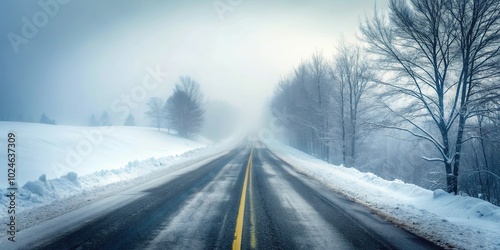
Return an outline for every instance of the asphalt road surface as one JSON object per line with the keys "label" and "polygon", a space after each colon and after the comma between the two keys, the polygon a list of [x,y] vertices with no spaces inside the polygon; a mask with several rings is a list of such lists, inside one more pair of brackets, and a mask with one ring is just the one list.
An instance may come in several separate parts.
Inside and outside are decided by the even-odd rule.
{"label": "asphalt road surface", "polygon": [[239,249],[419,249],[441,249],[431,243],[382,220],[365,208],[339,195],[312,179],[296,172],[293,168],[276,157],[262,144],[248,143],[219,157],[207,160],[181,174],[166,176],[53,219],[19,232],[16,243],[12,247],[22,249]]}

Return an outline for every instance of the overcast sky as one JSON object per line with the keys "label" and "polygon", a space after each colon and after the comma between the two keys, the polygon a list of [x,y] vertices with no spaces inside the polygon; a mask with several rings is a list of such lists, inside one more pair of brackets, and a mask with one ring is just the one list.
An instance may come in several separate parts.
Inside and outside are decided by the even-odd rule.
{"label": "overcast sky", "polygon": [[[3,1],[0,16],[0,66],[0,119],[16,119],[20,116],[37,122],[43,112],[61,124],[85,124],[92,113],[99,115],[106,110],[114,119],[129,111],[138,119],[142,120],[145,102],[152,96],[167,98],[180,75],[189,75],[201,84],[206,97],[213,100],[224,100],[235,105],[246,115],[253,117],[261,112],[265,101],[269,99],[278,80],[289,72],[302,60],[308,60],[316,50],[324,51],[325,56],[330,57],[341,34],[348,37],[355,35],[363,15],[371,13],[376,2],[372,0],[317,0],[303,1],[225,0],[155,1],[91,0],[83,1],[53,0],[27,1]],[[160,85],[155,83],[148,72],[159,70],[163,74]],[[386,6],[386,1],[378,0],[377,6]],[[122,99],[125,95],[132,96],[131,100]],[[51,3],[45,7],[39,3]],[[213,3],[219,3],[218,8]]]}

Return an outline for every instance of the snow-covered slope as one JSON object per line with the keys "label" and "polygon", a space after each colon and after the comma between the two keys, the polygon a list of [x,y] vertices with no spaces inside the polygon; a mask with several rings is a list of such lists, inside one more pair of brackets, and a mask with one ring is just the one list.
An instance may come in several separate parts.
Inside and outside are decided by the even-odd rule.
{"label": "snow-covered slope", "polygon": [[[124,190],[167,174],[183,171],[195,163],[222,153],[235,145],[232,141],[218,145],[208,145],[209,140],[192,141],[150,128],[132,127],[88,127],[60,126],[26,123],[0,122],[0,134],[4,134],[4,146],[7,142],[7,134],[13,132],[16,136],[16,164],[18,187],[16,194],[16,229],[20,230],[86,205]],[[7,207],[9,203],[6,174],[1,178],[0,199],[0,221],[8,221]],[[1,150],[0,159],[7,159],[6,150]],[[7,172],[7,161],[4,161],[3,171]],[[0,236],[4,236],[7,230],[0,230]],[[5,229],[5,224],[1,228]]]}
{"label": "snow-covered slope", "polygon": [[[103,170],[109,170],[123,167],[132,161],[143,160],[153,157],[175,156],[196,148],[204,147],[205,144],[177,137],[164,132],[160,132],[153,128],[137,127],[89,127],[50,125],[32,123],[0,122],[0,145],[5,145],[7,141],[7,133],[12,132],[16,135],[17,171],[17,179],[19,187],[32,180],[36,180],[45,173],[47,179],[52,179],[60,177],[70,172],[75,172],[80,176]],[[0,188],[5,188],[7,184],[7,178],[0,178]],[[7,159],[7,150],[0,150],[0,159]],[[7,171],[5,162],[2,168]]]}
{"label": "snow-covered slope", "polygon": [[500,249],[500,207],[476,198],[451,195],[442,190],[431,191],[412,184],[408,184],[399,180],[387,181],[371,173],[364,173],[352,168],[332,165],[287,146],[273,141],[267,145],[276,155],[287,162],[299,171],[317,180],[363,205],[370,207],[377,213],[391,221],[405,228],[446,247],[455,247],[461,249]]}
{"label": "snow-covered slope", "polygon": [[[111,184],[121,182],[124,186],[130,180],[143,176],[186,158],[187,154],[197,149],[206,147],[206,144],[185,139],[151,128],[137,127],[88,127],[49,125],[29,123],[0,122],[0,134],[4,135],[5,145],[9,133],[15,134],[15,149],[16,159],[15,164],[16,176],[15,180],[18,186],[17,195],[16,213],[43,205],[53,201],[63,199],[89,191],[104,187]],[[0,207],[8,207],[7,175],[0,175],[5,177],[0,179]],[[7,150],[0,150],[0,159],[7,159]],[[4,160],[3,172],[7,173],[8,165]],[[1,218],[8,214],[0,214]]]}

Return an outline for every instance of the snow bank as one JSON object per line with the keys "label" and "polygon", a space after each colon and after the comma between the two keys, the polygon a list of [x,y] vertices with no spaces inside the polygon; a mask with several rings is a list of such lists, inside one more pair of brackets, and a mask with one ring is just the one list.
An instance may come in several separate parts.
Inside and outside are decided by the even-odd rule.
{"label": "snow bank", "polygon": [[[42,175],[47,179],[54,179],[65,175],[70,172],[74,172],[79,176],[90,174],[102,170],[108,170],[120,168],[132,161],[139,161],[154,157],[175,156],[196,148],[204,147],[206,144],[185,139],[171,135],[165,132],[158,131],[154,128],[138,127],[90,127],[51,125],[32,123],[8,122],[0,122],[0,146],[7,142],[7,133],[14,132],[16,136],[17,172],[17,178],[18,186],[22,186],[29,181],[36,180]],[[0,188],[7,188],[7,178],[0,178]],[[6,150],[0,150],[0,159],[7,159]],[[0,167],[6,171],[7,165]]]}
{"label": "snow bank", "polygon": [[[21,230],[110,196],[132,187],[139,185],[165,175],[176,174],[190,168],[193,164],[226,152],[230,149],[235,147],[235,141],[227,141],[221,144],[205,146],[199,143],[164,134],[160,132],[146,128],[118,128],[116,133],[108,136],[109,144],[120,142],[122,144],[119,150],[112,147],[107,147],[105,142],[98,155],[121,162],[128,159],[134,159],[119,167],[115,164],[106,165],[100,169],[90,174],[81,174],[91,170],[77,172],[69,172],[57,178],[50,178],[45,174],[41,174],[38,178],[28,181],[22,186],[18,187],[16,202],[16,229]],[[73,131],[79,129],[78,127],[59,128],[59,134],[51,139],[46,135],[40,135],[43,139],[41,145],[51,145],[55,148],[64,147],[55,144],[65,140],[65,136],[71,137]],[[7,221],[7,208],[9,201],[7,195],[8,190],[0,188],[0,211],[6,211],[0,214],[0,221]],[[137,141],[130,137],[132,133],[138,136],[142,134],[151,141],[144,141],[140,148],[136,145]],[[24,135],[24,148],[35,148],[36,143],[26,141],[27,135],[22,132],[15,132],[19,135]],[[137,155],[149,155],[160,154],[164,157],[151,157],[142,161]],[[52,169],[27,169],[40,173],[47,172]],[[162,153],[157,149],[152,150],[150,144],[161,147]],[[122,150],[126,153],[132,151],[140,151],[130,155],[120,154]],[[22,157],[27,162],[35,162],[26,155]],[[7,230],[0,230],[0,236],[4,236]],[[47,154],[45,160],[50,159],[51,155]],[[36,123],[31,125],[35,127],[39,127]],[[97,168],[93,167],[89,169],[95,170]],[[164,139],[168,141],[159,141]],[[122,139],[129,137],[127,140]],[[5,225],[1,228],[5,229]]]}
{"label": "snow bank", "polygon": [[[152,128],[132,127],[115,127],[111,128],[99,127],[58,126],[28,123],[6,122],[0,122],[0,134],[4,134],[7,142],[7,133],[12,132],[16,134],[16,179],[18,187],[16,194],[16,214],[22,214],[16,218],[20,221],[18,229],[24,228],[31,225],[86,204],[92,200],[99,199],[122,189],[136,184],[145,178],[155,178],[155,173],[180,162],[186,161],[193,157],[198,157],[215,152],[204,144],[170,135]],[[8,203],[7,176],[0,175],[6,177],[0,179],[0,210],[6,212],[0,213],[0,221],[6,221]],[[0,159],[7,159],[6,150],[0,150]],[[39,213],[32,210],[39,209],[45,205],[47,211]],[[4,169],[7,174],[7,165],[5,161]],[[52,207],[50,203],[58,203]]]}
{"label": "snow bank", "polygon": [[331,188],[372,209],[378,214],[392,222],[448,248],[474,249],[500,249],[500,208],[485,201],[476,198],[451,195],[442,190],[431,191],[420,187],[397,180],[391,181],[385,180],[371,173],[364,173],[352,168],[332,165],[287,146],[275,142],[267,144],[269,148],[279,157],[293,166],[296,170],[314,178]]}
{"label": "snow bank", "polygon": [[[231,145],[210,146],[200,149],[191,150],[179,156],[172,156],[161,158],[152,158],[142,161],[134,161],[119,169],[104,170],[80,177],[72,172],[59,178],[49,180],[43,175],[37,180],[28,182],[18,190],[16,213],[16,220],[17,229],[21,230],[97,201],[125,190],[151,181],[162,176],[170,174],[176,174],[190,168],[192,164],[225,152]],[[7,206],[6,190],[0,190],[1,195],[0,200],[1,207]],[[7,221],[6,214],[0,214],[0,221]],[[0,230],[0,236],[4,236],[7,230]]]}

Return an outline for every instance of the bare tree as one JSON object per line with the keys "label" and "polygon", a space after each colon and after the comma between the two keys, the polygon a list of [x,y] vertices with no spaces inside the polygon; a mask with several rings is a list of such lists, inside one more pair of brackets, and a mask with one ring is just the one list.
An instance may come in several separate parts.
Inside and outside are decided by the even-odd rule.
{"label": "bare tree", "polygon": [[[471,96],[474,96],[474,103],[481,103],[491,98],[477,80],[489,77],[486,73],[489,67],[482,67],[472,76],[466,72],[473,71],[470,67],[477,69],[479,64],[494,64],[496,59],[491,56],[498,52],[491,46],[481,46],[482,39],[491,40],[499,39],[497,34],[487,29],[484,33],[477,30],[460,31],[462,26],[478,27],[475,23],[498,16],[498,1],[407,0],[391,0],[389,4],[389,19],[385,18],[376,12],[373,20],[368,20],[361,28],[365,38],[370,46],[369,51],[377,57],[380,67],[394,75],[378,82],[387,88],[384,98],[387,107],[399,120],[410,126],[383,125],[386,127],[401,130],[432,143],[440,154],[439,158],[422,157],[426,160],[442,162],[445,166],[447,191],[451,193],[458,193],[458,171],[465,121],[470,115]],[[488,11],[480,11],[476,20],[466,20],[460,16],[461,10],[455,6],[475,6],[484,1],[486,10],[494,5],[491,16]],[[439,137],[423,126],[429,119],[438,131]],[[472,36],[479,32],[477,39],[467,40]],[[470,60],[473,53],[479,60]],[[498,34],[498,24],[496,20],[495,29]],[[464,14],[467,18],[475,14]],[[406,103],[400,101],[403,96]],[[492,45],[498,42],[487,42]],[[472,53],[467,52],[473,47]]]}
{"label": "bare tree", "polygon": [[287,77],[282,78],[275,87],[273,97],[270,104],[271,112],[285,128],[287,133],[288,143],[292,146],[297,148],[305,152],[308,152],[308,143],[302,135],[306,132],[306,127],[303,123],[303,115],[301,115],[302,108],[306,108],[306,105],[302,105],[303,99],[301,94],[304,92],[296,91],[297,87],[302,87],[298,83],[299,76],[306,73],[306,67],[302,63]]}
{"label": "bare tree", "polygon": [[182,136],[188,136],[199,132],[203,124],[205,110],[203,96],[200,89],[200,85],[195,81],[189,77],[180,77],[179,83],[175,86],[173,94],[168,99],[165,107],[167,112],[167,117],[170,121],[174,129]]}
{"label": "bare tree", "polygon": [[[444,163],[447,176],[448,191],[453,192],[453,185],[451,168],[453,157],[450,140],[450,130],[453,124],[454,117],[446,112],[445,102],[447,98],[446,93],[450,93],[453,86],[447,79],[450,65],[453,55],[451,51],[454,38],[451,34],[452,26],[445,23],[445,0],[413,0],[409,3],[405,1],[391,0],[389,5],[390,17],[388,21],[376,12],[373,20],[368,21],[361,27],[364,37],[370,45],[369,51],[378,57],[379,64],[384,69],[396,75],[389,81],[380,81],[381,84],[387,87],[385,99],[387,107],[398,118],[416,129],[400,126],[386,126],[390,128],[402,130],[412,134],[416,137],[430,141],[439,151],[441,158],[424,158],[431,161],[440,161]],[[434,136],[431,131],[427,131],[420,122],[422,117],[432,119],[439,131],[441,138]],[[401,97],[405,99],[406,103],[396,101]],[[388,102],[398,104],[392,106]]]}
{"label": "bare tree", "polygon": [[332,103],[331,98],[332,84],[329,77],[330,67],[320,52],[316,52],[308,63],[302,63],[294,69],[290,76],[280,81],[275,90],[274,97],[271,103],[271,110],[274,116],[281,120],[286,125],[290,140],[291,145],[300,149],[307,153],[314,155],[324,160],[330,161],[330,147],[332,138],[329,133],[331,108]]}
{"label": "bare tree", "polygon": [[460,181],[462,190],[469,195],[483,199],[497,205],[500,204],[500,156],[497,151],[500,147],[500,112],[497,111],[495,105],[491,106],[492,112],[488,113],[481,113],[474,117],[477,119],[470,119],[466,125],[468,129],[465,134],[467,143],[464,143],[461,156],[461,162],[464,167],[460,171],[466,175],[461,175]]}
{"label": "bare tree", "polygon": [[145,113],[145,115],[149,118],[155,123],[158,130],[159,131],[160,129],[162,120],[165,118],[165,114],[164,103],[162,99],[158,97],[151,97],[147,103],[148,109]]}
{"label": "bare tree", "polygon": [[277,118],[279,122],[286,130],[286,135],[287,143],[292,146],[305,152],[307,152],[306,141],[303,135],[305,132],[306,128],[301,121],[301,118],[299,114],[302,100],[295,89],[297,88],[293,77],[287,77],[289,78],[284,78],[279,81],[274,90],[274,94],[270,106],[272,115]]}
{"label": "bare tree", "polygon": [[496,99],[500,98],[500,87],[496,81],[490,81],[500,75],[500,2],[496,0],[450,0],[448,7],[453,20],[454,33],[461,61],[460,73],[458,82],[455,88],[456,92],[456,96],[453,102],[451,113],[458,116],[458,129],[455,147],[455,156],[453,168],[453,192],[457,193],[457,179],[460,163],[461,151],[464,140],[464,135],[465,125],[468,118],[478,113],[488,112],[488,110],[483,108]]}
{"label": "bare tree", "polygon": [[367,107],[363,107],[362,100],[369,86],[368,83],[372,77],[368,65],[366,57],[362,54],[358,45],[348,44],[343,39],[337,49],[337,53],[334,59],[334,65],[332,68],[332,76],[334,84],[334,89],[333,94],[335,99],[338,112],[336,117],[339,122],[340,138],[343,163],[349,166],[354,164],[356,157],[356,145],[360,136],[360,122],[359,118],[360,114]]}
{"label": "bare tree", "polygon": [[317,148],[318,155],[323,159],[329,161],[329,146],[332,138],[330,137],[328,132],[329,128],[329,118],[331,115],[331,98],[332,84],[329,78],[329,66],[322,54],[323,53],[317,52],[313,54],[309,65],[310,79],[309,89],[307,88],[309,95],[310,104],[313,110],[312,128],[314,129],[315,137],[317,141],[315,144]]}

